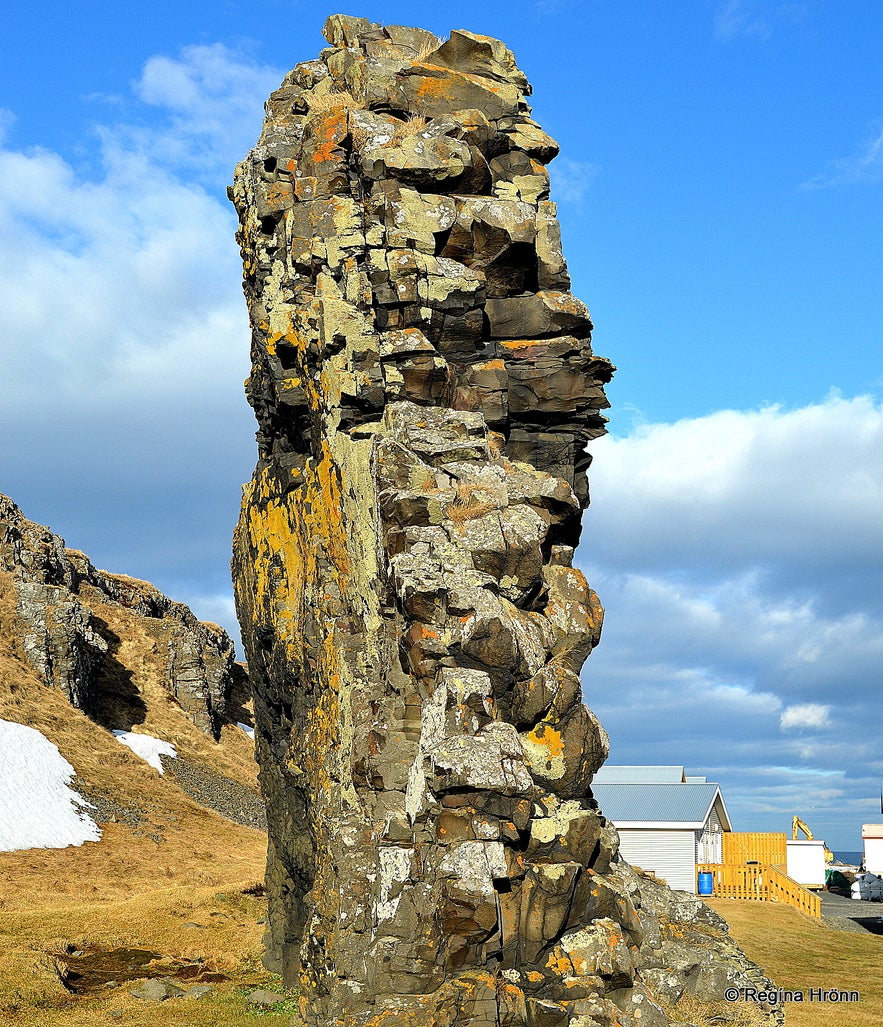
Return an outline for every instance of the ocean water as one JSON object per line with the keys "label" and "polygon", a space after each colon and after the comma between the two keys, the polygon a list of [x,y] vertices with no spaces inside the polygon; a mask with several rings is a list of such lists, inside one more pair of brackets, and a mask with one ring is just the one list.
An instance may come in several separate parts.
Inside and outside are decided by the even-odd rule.
{"label": "ocean water", "polygon": [[845,864],[855,865],[859,865],[863,855],[863,851],[854,851],[840,850],[834,852],[835,860]]}

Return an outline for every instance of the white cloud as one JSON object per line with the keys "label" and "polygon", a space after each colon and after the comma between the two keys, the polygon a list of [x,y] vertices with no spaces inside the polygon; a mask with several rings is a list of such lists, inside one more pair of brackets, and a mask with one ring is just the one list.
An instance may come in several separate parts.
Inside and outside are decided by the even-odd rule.
{"label": "white cloud", "polygon": [[765,41],[771,37],[777,24],[783,21],[790,22],[801,20],[806,15],[806,4],[782,0],[727,0],[719,6],[715,16],[714,25],[716,37],[724,42],[739,37],[748,37]]}
{"label": "white cloud", "polygon": [[263,101],[279,85],[283,72],[262,65],[243,54],[219,44],[185,46],[176,58],[160,55],[149,58],[134,88],[144,103],[161,108],[169,114],[169,120],[160,133],[152,130],[146,135],[131,128],[126,132],[127,145],[139,150],[149,147],[151,153],[160,153],[165,160],[193,170],[226,170],[230,174],[234,165],[256,141],[263,116]]}
{"label": "white cloud", "polygon": [[551,197],[554,201],[578,205],[585,200],[592,182],[600,172],[600,166],[587,162],[582,162],[559,156],[549,166],[551,186]]}
{"label": "white cloud", "polygon": [[763,13],[763,4],[746,2],[746,0],[728,0],[719,8],[715,17],[715,33],[718,38],[726,40],[739,36],[754,36],[766,40],[771,32],[769,20]]}
{"label": "white cloud", "polygon": [[706,417],[640,427],[629,438],[604,437],[591,445],[595,458],[591,473],[594,502],[585,519],[592,544],[587,557],[636,572],[680,568],[694,577],[713,579],[754,571],[766,579],[766,586],[786,588],[796,595],[825,585],[833,588],[838,602],[869,601],[878,589],[856,594],[856,585],[880,567],[883,534],[883,406],[867,395],[848,399],[832,393],[824,402],[793,410],[773,406],[754,411],[720,411]]}
{"label": "white cloud", "polygon": [[4,143],[7,134],[10,128],[15,124],[16,118],[13,112],[6,108],[0,107],[0,146]]}
{"label": "white cloud", "polygon": [[[879,710],[879,668],[883,663],[883,518],[883,406],[871,398],[833,396],[794,411],[773,406],[753,411],[725,411],[672,424],[644,424],[625,438],[608,437],[593,443],[592,495],[578,559],[606,609],[603,637],[584,669],[584,695],[611,734],[614,763],[681,763],[723,781],[727,803],[740,830],[784,830],[774,811],[813,811],[825,830],[843,838],[846,820],[862,807],[874,761],[878,761],[883,712]],[[838,778],[830,789],[808,783],[815,774]],[[761,779],[772,760],[779,765],[774,783]]]}
{"label": "white cloud", "polygon": [[549,15],[563,13],[574,7],[574,0],[536,0],[535,5],[537,12],[542,15]]}
{"label": "white cloud", "polygon": [[883,179],[883,124],[879,121],[872,125],[866,138],[852,156],[831,160],[824,171],[802,184],[803,189],[819,189],[842,185],[875,183]]}
{"label": "white cloud", "polygon": [[[173,382],[186,367],[193,342],[199,343],[200,327],[212,336],[213,362],[218,369],[229,370],[231,353],[242,354],[238,341],[245,324],[244,307],[236,295],[239,275],[232,239],[233,220],[224,206],[197,187],[186,186],[155,167],[142,167],[134,173],[111,171],[98,183],[77,181],[72,169],[56,155],[39,151],[30,154],[0,152],[0,174],[7,185],[0,203],[0,332],[9,343],[0,356],[5,380],[18,386],[21,399],[34,387],[42,391],[49,383],[65,391],[114,379],[119,388],[132,387],[136,392],[153,381]],[[168,354],[163,366],[156,366],[157,354]]]}
{"label": "white cloud", "polygon": [[0,149],[0,171],[5,185],[0,201],[0,335],[8,341],[0,358],[4,380],[17,386],[19,398],[33,403],[33,391],[95,389],[110,381],[116,390],[138,393],[157,385],[162,393],[184,382],[188,388],[211,389],[213,383],[247,372],[246,317],[239,287],[241,273],[233,237],[235,218],[216,176],[207,187],[194,172],[222,169],[228,174],[254,140],[262,117],[262,100],[282,75],[220,45],[185,48],[178,58],[156,57],[149,59],[137,87],[144,101],[162,110],[151,121],[98,127],[99,172],[87,179],[58,154],[44,149]]}
{"label": "white cloud", "polygon": [[779,723],[782,730],[807,729],[820,729],[830,726],[830,716],[831,706],[824,704],[812,703],[789,706],[782,713]]}
{"label": "white cloud", "polygon": [[[281,80],[281,73],[219,46],[186,48],[178,57],[149,60],[137,87],[144,101],[126,123],[98,126],[96,157],[86,169],[47,149],[20,149],[0,144],[0,339],[0,377],[6,386],[0,395],[1,485],[39,522],[47,522],[104,567],[150,578],[160,587],[178,596],[200,574],[202,590],[226,589],[230,541],[241,485],[254,462],[253,419],[239,386],[249,370],[249,336],[234,229],[236,219],[223,191],[234,164],[254,141],[261,122],[263,97]],[[227,630],[235,631],[235,618],[219,606]],[[217,567],[217,578],[205,581],[208,567]]]}

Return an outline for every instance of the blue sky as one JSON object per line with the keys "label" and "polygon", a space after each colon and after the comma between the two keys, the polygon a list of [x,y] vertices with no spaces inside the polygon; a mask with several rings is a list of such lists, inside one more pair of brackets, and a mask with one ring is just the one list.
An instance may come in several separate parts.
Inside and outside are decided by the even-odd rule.
{"label": "blue sky", "polygon": [[[585,695],[612,735],[612,763],[675,762],[720,781],[737,830],[786,830],[797,812],[835,848],[859,849],[861,823],[880,819],[883,633],[883,422],[880,314],[883,279],[883,7],[864,1],[688,0],[674,4],[538,1],[413,5],[383,2],[345,12],[447,32],[459,26],[505,39],[534,85],[534,115],[562,144],[551,170],[575,292],[594,313],[596,350],[616,362],[610,437],[597,442],[580,560],[608,610],[604,639],[585,667]],[[258,136],[264,98],[293,64],[318,54],[326,9],[284,0],[178,4],[50,3],[36,17],[19,7],[6,17],[0,45],[0,361],[0,489],[106,568],[143,577],[233,630],[227,561],[240,490],[254,463],[253,422],[240,386],[248,371],[248,335],[232,213],[224,195],[234,165]]]}

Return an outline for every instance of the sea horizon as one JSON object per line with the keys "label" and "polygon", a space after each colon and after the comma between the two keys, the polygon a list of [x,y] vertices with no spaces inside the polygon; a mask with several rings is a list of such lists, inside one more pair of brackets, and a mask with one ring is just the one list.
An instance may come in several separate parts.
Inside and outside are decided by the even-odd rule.
{"label": "sea horizon", "polygon": [[834,850],[835,860],[848,865],[860,865],[863,855],[863,850]]}

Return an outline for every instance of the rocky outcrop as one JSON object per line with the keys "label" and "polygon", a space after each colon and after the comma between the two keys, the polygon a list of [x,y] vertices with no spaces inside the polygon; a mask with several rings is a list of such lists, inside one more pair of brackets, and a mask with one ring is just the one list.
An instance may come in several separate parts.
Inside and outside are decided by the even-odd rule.
{"label": "rocky outcrop", "polygon": [[[258,465],[245,494],[234,546],[234,584],[256,706],[257,748],[269,824],[270,963],[302,988],[305,1019],[313,1025],[654,1025],[668,1022],[653,996],[677,997],[706,963],[684,959],[661,984],[653,974],[668,958],[657,896],[619,859],[617,834],[592,799],[591,779],[608,754],[605,731],[581,700],[580,669],[600,636],[603,610],[572,559],[588,494],[586,443],[603,432],[604,386],[614,369],[592,351],[589,311],[572,295],[545,166],[559,148],[530,117],[528,82],[501,41],[457,30],[444,43],[423,31],[333,15],[324,30],[331,47],[289,73],[269,100],[261,139],[237,170],[233,187],[252,330],[252,370],[246,393],[258,419]],[[717,947],[706,960],[736,980],[748,970]]]}
{"label": "rocky outcrop", "polygon": [[108,651],[108,643],[94,628],[91,612],[64,586],[55,585],[18,579],[16,583],[16,611],[25,628],[22,643],[27,660],[47,683],[62,690],[74,707],[88,712],[94,707],[97,672]]}
{"label": "rocky outcrop", "polygon": [[[242,670],[234,662],[234,647],[228,635],[219,627],[199,621],[186,605],[174,602],[146,582],[97,570],[83,553],[65,548],[64,540],[45,527],[27,520],[12,500],[0,494],[0,570],[10,572],[23,655],[48,685],[61,689],[75,707],[92,716],[104,705],[120,709],[120,703],[109,703],[116,682],[128,676],[118,660],[119,639],[97,612],[98,606],[108,603],[127,611],[137,623],[137,631],[149,639],[170,692],[196,725],[216,738],[222,723],[238,709],[247,692]],[[110,727],[130,728],[132,722],[108,723]]]}

